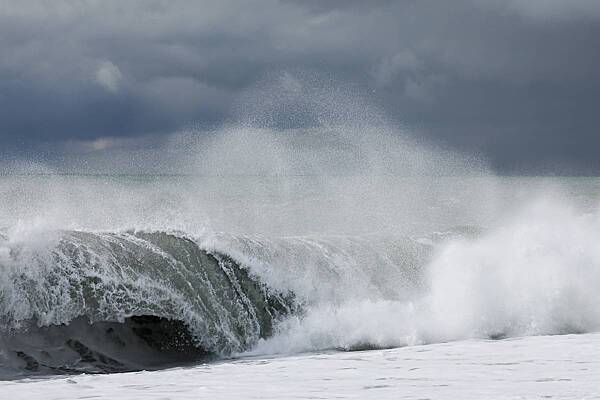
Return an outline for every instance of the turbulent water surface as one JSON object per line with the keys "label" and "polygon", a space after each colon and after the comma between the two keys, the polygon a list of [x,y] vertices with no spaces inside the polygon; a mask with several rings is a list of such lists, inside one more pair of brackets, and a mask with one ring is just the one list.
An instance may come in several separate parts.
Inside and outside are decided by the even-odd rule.
{"label": "turbulent water surface", "polygon": [[73,373],[111,373],[193,364],[243,356],[257,357],[327,350],[368,350],[475,338],[496,339],[518,336],[591,332],[600,329],[600,249],[599,180],[594,178],[394,177],[280,177],[204,178],[184,176],[30,176],[0,176],[0,376],[6,378]]}

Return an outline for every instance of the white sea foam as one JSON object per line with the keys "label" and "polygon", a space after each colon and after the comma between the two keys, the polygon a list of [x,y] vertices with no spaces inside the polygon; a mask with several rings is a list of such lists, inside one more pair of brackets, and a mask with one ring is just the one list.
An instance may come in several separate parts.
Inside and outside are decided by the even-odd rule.
{"label": "white sea foam", "polygon": [[[600,296],[597,290],[600,284],[600,251],[597,244],[600,239],[600,221],[597,213],[580,213],[566,203],[544,199],[529,205],[496,228],[480,237],[451,239],[442,244],[424,270],[424,284],[404,299],[385,298],[376,286],[366,290],[340,279],[326,288],[332,292],[341,291],[347,294],[326,295],[323,301],[312,298],[306,314],[292,317],[280,324],[278,334],[261,342],[250,354],[285,353],[337,348],[390,347],[473,338],[496,338],[533,335],[590,332],[600,330],[600,311],[597,306]],[[399,297],[406,297],[405,282],[393,280],[399,276],[388,275],[388,287],[397,285]],[[376,268],[371,273],[390,274]],[[332,297],[339,301],[330,302]]]}

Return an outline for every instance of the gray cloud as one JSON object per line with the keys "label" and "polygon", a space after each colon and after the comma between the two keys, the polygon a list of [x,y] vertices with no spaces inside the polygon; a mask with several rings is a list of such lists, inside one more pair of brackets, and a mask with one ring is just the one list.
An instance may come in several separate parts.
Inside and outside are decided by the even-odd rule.
{"label": "gray cloud", "polygon": [[0,0],[0,138],[8,149],[34,149],[47,142],[88,142],[101,147],[110,142],[103,139],[169,133],[191,124],[211,127],[232,117],[243,94],[273,72],[309,70],[357,87],[392,118],[431,140],[465,150],[484,153],[503,172],[545,172],[554,169],[576,173],[599,173],[600,165],[594,150],[600,148],[597,105],[600,99],[600,7],[595,0],[520,0],[479,2],[474,0],[440,1],[290,1],[261,0],[235,1],[31,1],[15,2]]}

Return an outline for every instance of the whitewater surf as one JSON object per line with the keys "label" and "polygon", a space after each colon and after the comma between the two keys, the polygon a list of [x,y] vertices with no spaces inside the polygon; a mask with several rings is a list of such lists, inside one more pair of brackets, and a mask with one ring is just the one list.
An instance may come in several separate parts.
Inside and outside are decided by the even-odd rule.
{"label": "whitewater surf", "polygon": [[[3,379],[32,376],[81,373],[113,373],[187,365],[248,356],[256,357],[330,350],[382,349],[473,338],[496,339],[529,335],[595,332],[600,326],[600,316],[594,307],[599,298],[594,288],[600,280],[600,257],[595,244],[600,235],[598,223],[596,180],[546,179],[541,186],[554,188],[553,201],[547,195],[515,212],[511,207],[525,195],[533,196],[530,180],[465,178],[458,186],[455,178],[421,179],[420,199],[431,199],[431,214],[394,231],[360,232],[356,225],[338,235],[306,233],[324,220],[294,224],[295,235],[274,235],[266,231],[268,226],[257,220],[255,231],[232,233],[204,229],[186,232],[178,229],[89,229],[76,213],[69,218],[79,229],[54,229],[51,216],[25,224],[18,222],[0,231],[0,317],[2,332],[0,343],[0,368]],[[87,197],[100,198],[100,191],[115,198],[125,194],[132,195],[132,177],[65,177],[59,195],[84,188]],[[459,212],[471,194],[464,187],[477,187],[480,200],[500,190],[505,198],[497,197],[497,209],[509,210],[501,221],[491,221],[471,212],[466,218]],[[277,221],[279,214],[327,208],[328,192],[298,200],[286,210],[272,209],[272,221]],[[21,188],[20,194],[33,195],[45,188],[35,182],[47,178],[23,177],[2,178],[2,185]],[[174,177],[145,178],[135,190],[146,194],[164,187]],[[262,179],[262,187],[280,195],[281,179]],[[322,188],[322,181],[304,177],[301,187]],[[226,213],[212,223],[228,226],[232,216]],[[95,213],[105,213],[103,202],[90,203]],[[26,211],[17,200],[10,207],[18,214]],[[214,189],[214,182],[205,179],[201,187]],[[198,178],[177,178],[188,186]],[[330,228],[343,223],[335,219],[326,221]],[[572,200],[558,200],[560,191]],[[187,203],[175,200],[177,208]],[[247,202],[247,210],[258,205]],[[142,209],[151,207],[144,199]],[[13,201],[4,196],[5,206]]]}

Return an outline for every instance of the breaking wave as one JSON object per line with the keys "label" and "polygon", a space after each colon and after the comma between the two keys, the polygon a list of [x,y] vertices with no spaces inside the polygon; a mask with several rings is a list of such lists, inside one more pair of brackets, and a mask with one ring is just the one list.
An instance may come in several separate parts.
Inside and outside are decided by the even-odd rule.
{"label": "breaking wave", "polygon": [[0,237],[0,323],[3,329],[0,350],[3,374],[82,372],[112,372],[154,368],[231,356],[275,354],[332,349],[350,350],[391,347],[472,338],[501,338],[524,335],[575,333],[599,330],[600,253],[596,245],[600,237],[600,226],[597,214],[579,214],[565,206],[541,202],[488,233],[474,227],[461,227],[423,237],[366,235],[361,236],[293,237],[273,238],[257,235],[212,234],[198,237],[179,232],[151,231],[95,232],[73,231],[46,232],[17,238],[5,229]]}
{"label": "breaking wave", "polygon": [[2,349],[5,358],[19,359],[26,369],[58,371],[88,370],[107,371],[137,369],[186,359],[191,360],[223,355],[249,348],[260,338],[271,334],[274,322],[293,311],[293,302],[288,294],[283,294],[269,288],[223,253],[202,251],[194,241],[180,234],[157,232],[96,233],[78,231],[44,232],[44,241],[14,243],[6,234],[2,239],[0,290],[0,324],[3,330]]}
{"label": "breaking wave", "polygon": [[[0,164],[0,208],[0,377],[77,372],[113,372],[155,368],[226,357],[289,353],[329,349],[356,350],[465,339],[582,332],[600,330],[600,214],[596,211],[600,182],[597,178],[502,178],[492,175],[484,159],[429,143],[387,120],[384,114],[349,90],[314,77],[284,73],[270,83],[259,84],[240,99],[238,117],[214,131],[179,132],[160,140],[149,138],[98,152],[65,149],[13,165]],[[554,185],[567,201],[553,195]],[[516,213],[525,203],[534,205]]]}

